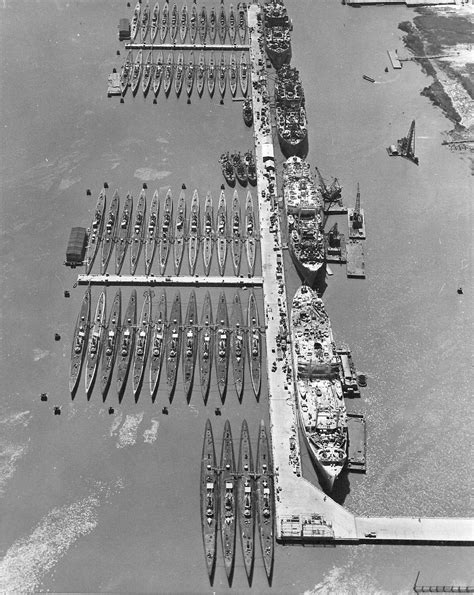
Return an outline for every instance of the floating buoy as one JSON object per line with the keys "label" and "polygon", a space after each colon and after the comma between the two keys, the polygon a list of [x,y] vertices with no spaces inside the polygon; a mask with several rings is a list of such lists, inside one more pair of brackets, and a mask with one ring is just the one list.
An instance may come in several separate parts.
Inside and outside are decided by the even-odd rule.
{"label": "floating buoy", "polygon": [[186,186],[183,182],[182,187],[183,190],[186,189]]}
{"label": "floating buoy", "polygon": [[114,409],[113,407],[109,407],[109,411],[108,409],[109,414],[113,414],[114,413]]}
{"label": "floating buoy", "polygon": [[[117,50],[116,55],[119,56],[120,54],[120,50]],[[114,67],[114,72],[116,72],[115,68]]]}
{"label": "floating buoy", "polygon": [[41,393],[40,397],[41,399],[41,401],[46,402],[48,399],[47,393]]}
{"label": "floating buoy", "polygon": [[142,187],[143,189],[147,189],[148,188],[146,183],[143,183]]}
{"label": "floating buoy", "polygon": [[61,413],[61,408],[59,406],[55,406],[54,409],[54,415],[60,415]]}
{"label": "floating buoy", "polygon": [[65,298],[69,298],[70,296],[70,292],[68,290],[64,290],[64,296]]}
{"label": "floating buoy", "polygon": [[109,188],[109,186],[107,182],[104,182],[104,188],[107,189]]}
{"label": "floating buoy", "polygon": [[461,295],[463,294],[463,291],[462,287],[460,287],[457,289],[457,293]]}
{"label": "floating buoy", "polygon": [[153,104],[157,104],[157,101],[156,96],[153,100]]}
{"label": "floating buoy", "polygon": [[187,104],[190,104],[191,102],[190,98],[187,99]]}
{"label": "floating buoy", "polygon": [[168,415],[168,409],[166,406],[162,408],[162,412],[164,415]]}
{"label": "floating buoy", "polygon": [[91,196],[91,192],[90,189],[87,189],[86,194],[87,196]]}
{"label": "floating buoy", "polygon": [[54,337],[55,341],[59,341],[61,338],[61,337],[59,333],[55,333]]}
{"label": "floating buoy", "polygon": [[121,96],[120,103],[124,103],[124,98],[122,97]]}
{"label": "floating buoy", "polygon": [[367,382],[366,377],[364,374],[359,374],[357,377],[357,381],[358,385],[363,387],[367,386]]}
{"label": "floating buoy", "polygon": [[216,416],[220,416],[221,415],[221,411],[219,407],[217,407],[216,406],[215,411]]}
{"label": "floating buoy", "polygon": [[224,101],[222,98],[220,101],[220,105],[224,105]]}

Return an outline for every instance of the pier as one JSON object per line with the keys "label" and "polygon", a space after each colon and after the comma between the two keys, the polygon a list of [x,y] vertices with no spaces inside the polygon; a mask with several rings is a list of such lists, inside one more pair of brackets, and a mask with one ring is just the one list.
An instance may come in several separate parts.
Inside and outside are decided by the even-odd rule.
{"label": "pier", "polygon": [[95,275],[79,274],[77,280],[77,285],[92,285],[115,286],[119,285],[138,286],[171,286],[178,287],[182,286],[207,287],[235,287],[239,288],[254,287],[259,287],[263,286],[263,278],[254,276],[252,277],[238,277],[202,276],[198,275],[192,276],[157,276],[151,275],[147,276],[131,275]]}
{"label": "pier", "polygon": [[125,49],[130,50],[207,50],[211,51],[215,50],[228,51],[248,51],[250,46],[247,44],[216,44],[184,43],[164,43],[160,44],[144,43],[129,43],[125,45]]}
{"label": "pier", "polygon": [[397,51],[398,50],[387,50],[387,52],[393,68],[396,69],[400,69],[402,68],[402,64],[398,56]]}

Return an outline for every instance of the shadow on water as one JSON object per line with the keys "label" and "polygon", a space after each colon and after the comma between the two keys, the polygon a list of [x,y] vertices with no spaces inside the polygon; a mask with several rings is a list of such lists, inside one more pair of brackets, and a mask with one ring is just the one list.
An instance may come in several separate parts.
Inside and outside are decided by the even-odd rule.
{"label": "shadow on water", "polygon": [[343,470],[341,474],[335,483],[332,491],[330,495],[333,500],[339,504],[343,505],[347,497],[350,493],[350,488],[349,473],[347,470]]}

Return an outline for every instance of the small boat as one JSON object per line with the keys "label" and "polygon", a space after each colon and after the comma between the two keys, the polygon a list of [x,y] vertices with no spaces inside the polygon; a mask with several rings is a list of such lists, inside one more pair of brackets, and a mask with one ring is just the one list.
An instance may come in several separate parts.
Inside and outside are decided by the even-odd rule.
{"label": "small boat", "polygon": [[110,206],[108,215],[102,237],[102,250],[100,271],[103,276],[106,272],[116,238],[116,234],[120,200],[117,189],[114,193]]}
{"label": "small boat", "polygon": [[241,255],[242,242],[241,233],[241,225],[240,221],[241,217],[240,206],[240,202],[237,190],[235,190],[233,196],[232,207],[231,249],[232,261],[235,275],[239,276],[240,271]]}
{"label": "small boat", "polygon": [[132,387],[135,400],[137,399],[143,379],[148,353],[150,333],[152,309],[152,301],[150,291],[145,291],[144,295],[145,299],[142,308],[139,323],[137,327],[132,375]]}
{"label": "small boat", "polygon": [[260,426],[257,451],[256,466],[256,503],[257,521],[259,529],[262,552],[265,570],[269,581],[271,580],[274,554],[274,547],[273,526],[274,522],[273,501],[274,496],[273,489],[273,476],[270,447],[266,432],[265,425],[262,419]]}
{"label": "small boat", "polygon": [[163,77],[163,73],[165,69],[163,61],[163,53],[161,49],[157,55],[156,63],[154,67],[153,82],[152,88],[155,96],[158,95],[161,83]]}
{"label": "small boat", "polygon": [[201,42],[201,43],[205,44],[206,40],[207,30],[207,11],[205,6],[203,6],[200,13],[199,18],[199,34]]}
{"label": "small boat", "polygon": [[246,5],[243,3],[239,3],[237,8],[238,12],[238,32],[241,44],[245,44],[247,29],[247,22]]}
{"label": "small boat", "polygon": [[246,200],[245,219],[245,241],[249,276],[254,276],[257,242],[257,234],[255,217],[255,213],[252,194],[248,191]]}
{"label": "small boat", "polygon": [[216,543],[217,541],[218,517],[218,474],[213,435],[211,423],[209,418],[206,423],[203,445],[201,463],[201,477],[200,484],[201,506],[201,521],[203,541],[206,564],[210,581],[212,585],[215,570],[217,551]]}
{"label": "small boat", "polygon": [[141,1],[139,0],[135,6],[134,12],[131,23],[131,32],[130,30],[131,38],[132,43],[135,39],[138,32],[139,27],[140,23],[141,3]]}
{"label": "small boat", "polygon": [[221,0],[220,12],[219,13],[218,33],[221,44],[225,43],[227,32],[227,19],[224,4],[224,0]]}
{"label": "small boat", "polygon": [[221,470],[220,485],[220,514],[221,534],[225,569],[229,582],[233,572],[235,557],[236,525],[237,501],[237,494],[235,474],[235,464],[232,437],[230,423],[226,420],[224,431],[220,465]]}
{"label": "small boat", "polygon": [[217,16],[216,11],[214,5],[211,9],[208,22],[208,30],[210,42],[213,44],[215,43],[217,32]]}
{"label": "small boat", "polygon": [[369,76],[364,74],[363,76],[362,74],[362,78],[372,83],[375,83],[375,79]]}
{"label": "small boat", "polygon": [[259,325],[259,319],[257,303],[254,295],[252,292],[249,297],[247,317],[248,337],[248,351],[251,377],[253,389],[256,397],[258,399],[260,391],[261,381],[261,366],[262,344]]}
{"label": "small boat", "polygon": [[189,271],[192,277],[195,273],[198,253],[199,249],[200,233],[200,212],[198,191],[196,189],[193,194],[191,205],[188,235],[188,251]]}
{"label": "small boat", "polygon": [[158,386],[163,363],[163,357],[165,349],[166,317],[167,319],[167,303],[165,289],[161,295],[157,314],[154,319],[153,324],[153,331],[150,348],[150,391],[152,400],[154,400]]}
{"label": "small boat", "polygon": [[224,52],[222,52],[218,69],[218,79],[219,91],[223,99],[225,93],[226,84],[227,70]]}
{"label": "small boat", "polygon": [[100,295],[97,303],[94,320],[89,337],[86,360],[85,387],[86,395],[89,396],[93,386],[100,358],[102,343],[103,331],[106,313],[106,295],[104,290]]}
{"label": "small boat", "polygon": [[174,52],[170,51],[167,59],[167,63],[164,69],[164,91],[166,96],[168,96],[172,85],[174,65],[173,64],[173,53]]}
{"label": "small boat", "polygon": [[235,44],[236,38],[237,29],[236,24],[236,19],[233,5],[231,3],[229,11],[229,15],[228,30],[231,44]]}
{"label": "small boat", "polygon": [[171,190],[169,188],[165,199],[163,219],[161,226],[160,249],[160,274],[164,275],[168,258],[172,236],[172,229],[173,203]]}
{"label": "small boat", "polygon": [[184,245],[186,233],[186,212],[185,189],[183,186],[178,199],[177,214],[175,221],[174,244],[174,254],[175,276],[179,275],[184,253]]}
{"label": "small boat", "polygon": [[183,332],[184,332],[183,342],[182,365],[183,376],[184,394],[189,403],[192,391],[198,343],[198,321],[196,295],[194,290],[192,290],[188,304]]}
{"label": "small boat", "polygon": [[214,55],[214,51],[211,51],[209,59],[209,63],[207,67],[207,84],[208,90],[210,97],[212,97],[215,89],[216,71]]}
{"label": "small boat", "polygon": [[134,346],[137,311],[137,294],[136,289],[133,289],[127,307],[122,324],[121,331],[120,346],[117,357],[117,369],[116,384],[119,401],[121,400],[127,382]]}
{"label": "small boat", "polygon": [[71,357],[69,383],[69,389],[72,396],[74,396],[76,391],[80,376],[88,341],[90,319],[91,301],[91,291],[89,286],[83,297],[80,310],[77,318],[72,341]]}
{"label": "small boat", "polygon": [[224,190],[221,190],[218,206],[217,217],[217,250],[219,271],[220,275],[224,275],[227,252],[227,210]]}
{"label": "small boat", "polygon": [[229,82],[231,93],[233,97],[235,97],[237,88],[237,63],[234,51],[232,52],[230,57],[229,76],[230,81]]}
{"label": "small boat", "polygon": [[254,495],[255,491],[254,468],[252,454],[250,437],[247,423],[244,419],[242,424],[240,442],[238,465],[238,508],[238,516],[244,564],[249,583],[251,582],[253,570],[254,558],[254,542],[255,512]]}
{"label": "small boat", "polygon": [[145,275],[149,275],[150,273],[155,253],[158,233],[159,209],[159,205],[158,190],[155,190],[151,204],[145,246]]}
{"label": "small boat", "polygon": [[143,59],[143,51],[144,50],[140,49],[137,54],[133,67],[131,78],[131,82],[132,94],[136,94],[140,81],[142,73]]}
{"label": "small boat", "polygon": [[231,343],[231,359],[233,367],[233,377],[235,387],[239,401],[242,400],[244,382],[245,352],[244,329],[242,308],[239,294],[235,293],[231,314],[231,326],[232,330]]}
{"label": "small boat", "polygon": [[171,398],[175,389],[181,349],[181,337],[182,331],[181,326],[182,322],[181,301],[180,292],[177,291],[173,302],[170,319],[168,323],[167,339],[166,343],[167,349],[167,381]]}
{"label": "small boat", "polygon": [[197,71],[197,80],[196,84],[199,97],[201,97],[203,92],[204,87],[206,70],[204,52],[205,51],[201,50],[199,60]]}
{"label": "small boat", "polygon": [[160,21],[160,11],[158,2],[156,2],[153,9],[152,14],[150,25],[150,33],[151,43],[154,43],[157,35]]}
{"label": "small boat", "polygon": [[248,69],[247,54],[243,51],[241,54],[239,68],[239,78],[241,91],[244,98],[247,94],[248,88]]}
{"label": "small boat", "polygon": [[209,291],[207,291],[203,305],[201,320],[201,326],[199,338],[199,357],[201,392],[206,405],[209,391],[212,366],[212,361],[214,349],[214,335],[212,309],[212,304]]}
{"label": "small boat", "polygon": [[184,56],[182,51],[179,52],[177,63],[175,77],[175,91],[177,96],[179,97],[182,88],[184,76]]}
{"label": "small boat", "polygon": [[228,314],[225,293],[221,292],[219,299],[218,307],[216,317],[216,350],[215,354],[216,358],[216,373],[219,392],[222,401],[224,401],[226,391],[228,376],[229,350],[229,339],[228,334],[229,328]]}
{"label": "small boat", "polygon": [[140,29],[140,33],[141,41],[144,42],[146,38],[150,24],[150,8],[148,3],[147,3],[142,13],[141,18]]}
{"label": "small boat", "polygon": [[174,3],[172,8],[170,22],[170,37],[172,42],[175,42],[179,26],[179,20],[178,9],[176,3]]}
{"label": "small boat", "polygon": [[127,57],[124,63],[121,68],[120,79],[121,91],[122,95],[125,95],[127,89],[130,82],[130,76],[132,71],[133,63],[133,54],[132,50],[129,50]]}
{"label": "small boat", "polygon": [[144,68],[143,72],[142,85],[142,90],[145,96],[146,96],[149,90],[153,76],[154,72],[154,67],[152,59],[153,54],[152,50],[150,50],[147,57]]}
{"label": "small boat", "polygon": [[116,247],[115,252],[115,274],[119,275],[121,271],[130,239],[131,224],[133,207],[133,196],[128,192],[125,202],[120,221],[118,226]]}
{"label": "small boat", "polygon": [[[251,99],[246,99],[243,104],[242,110],[244,122],[247,126],[251,126],[253,122],[253,112]],[[242,77],[240,80],[241,80],[242,83]]]}
{"label": "small boat", "polygon": [[102,235],[104,224],[104,219],[106,204],[106,193],[104,188],[99,194],[92,222],[88,234],[88,242],[87,251],[85,259],[85,264],[86,274],[89,274],[91,270],[97,254]]}
{"label": "small boat", "polygon": [[203,256],[204,272],[206,276],[209,276],[212,259],[214,239],[214,217],[212,196],[209,191],[206,196],[204,212],[203,243]]}
{"label": "small boat", "polygon": [[240,158],[239,154],[239,158],[235,166],[235,172],[237,179],[242,186],[246,186],[248,181],[247,165],[246,164],[244,160]]}
{"label": "small boat", "polygon": [[105,341],[102,352],[101,373],[101,391],[104,402],[108,391],[111,379],[117,351],[120,335],[121,313],[121,289],[119,288],[115,296],[109,317],[107,327],[107,331],[105,337]]}
{"label": "small boat", "polygon": [[130,263],[130,274],[133,275],[135,274],[144,239],[145,228],[144,226],[146,211],[146,194],[144,189],[142,189],[138,201],[135,220],[131,236],[131,245],[130,254],[131,258]]}
{"label": "small boat", "polygon": [[163,43],[167,35],[169,26],[169,7],[168,0],[166,0],[165,5],[164,4],[162,15],[160,27],[160,37],[161,43]]}
{"label": "small boat", "polygon": [[253,155],[250,151],[246,153],[246,157],[245,159],[247,167],[247,173],[248,181],[252,186],[256,186],[257,182],[257,173],[255,161]]}
{"label": "small boat", "polygon": [[186,71],[186,92],[189,98],[191,95],[194,83],[195,75],[194,53],[192,49],[189,55],[189,59]]}
{"label": "small boat", "polygon": [[186,3],[182,6],[181,10],[180,21],[180,31],[179,29],[181,43],[184,43],[187,34],[188,26],[188,8],[186,4]]}
{"label": "small boat", "polygon": [[191,16],[189,22],[189,31],[191,43],[193,44],[195,43],[198,29],[198,15],[196,3],[196,0],[193,0],[193,3],[191,11]]}

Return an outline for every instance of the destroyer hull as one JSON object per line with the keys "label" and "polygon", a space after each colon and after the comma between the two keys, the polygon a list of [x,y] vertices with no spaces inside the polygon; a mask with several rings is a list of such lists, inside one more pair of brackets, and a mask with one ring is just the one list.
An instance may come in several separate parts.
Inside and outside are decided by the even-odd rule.
{"label": "destroyer hull", "polygon": [[192,290],[187,310],[184,330],[183,345],[183,352],[182,356],[183,360],[182,366],[183,374],[183,380],[185,397],[189,401],[192,391],[195,370],[195,366],[197,351],[197,309],[196,294]]}
{"label": "destroyer hull", "polygon": [[145,292],[145,300],[143,304],[138,329],[137,327],[132,376],[132,388],[135,399],[136,399],[141,388],[148,354],[150,329],[152,305],[150,292]]}
{"label": "destroyer hull", "polygon": [[163,291],[160,299],[158,315],[154,323],[154,329],[151,341],[150,350],[151,350],[150,359],[150,392],[152,400],[154,399],[158,388],[163,363],[165,348],[165,334],[167,314],[167,310],[166,293]]}
{"label": "destroyer hull", "polygon": [[209,578],[212,584],[215,569],[217,553],[218,506],[218,484],[217,465],[213,435],[211,423],[207,419],[205,430],[201,462],[201,479],[200,484],[201,506],[201,522],[204,552]]}
{"label": "destroyer hull", "polygon": [[181,339],[182,333],[181,326],[182,322],[181,303],[180,293],[177,292],[174,299],[169,324],[168,322],[167,343],[167,380],[170,396],[171,398],[173,396],[176,384],[181,348]]}
{"label": "destroyer hull", "polygon": [[121,219],[119,223],[119,228],[115,253],[115,271],[116,275],[120,274],[126,254],[127,249],[130,239],[131,224],[133,208],[133,197],[128,193],[125,203]]}
{"label": "destroyer hull", "polygon": [[127,382],[134,346],[137,311],[137,294],[135,288],[131,294],[122,325],[121,338],[117,361],[117,373],[116,386],[119,400],[121,400]]}
{"label": "destroyer hull", "polygon": [[91,292],[89,287],[85,293],[82,302],[80,311],[77,318],[76,323],[71,351],[71,361],[70,368],[69,389],[71,394],[75,395],[81,372],[88,341],[90,319],[91,301]]}
{"label": "destroyer hull", "polygon": [[255,496],[254,491],[254,470],[250,437],[246,420],[244,420],[242,425],[239,452],[239,466],[238,473],[239,477],[238,486],[238,516],[241,540],[243,559],[247,577],[250,583],[252,577],[254,560],[254,545],[255,507],[254,502]]}
{"label": "destroyer hull", "polygon": [[233,573],[235,558],[236,526],[236,482],[234,477],[235,471],[235,463],[231,430],[228,419],[225,424],[223,440],[220,466],[223,470],[221,473],[220,513],[221,517],[221,535],[224,559],[224,565],[227,577],[230,581]]}
{"label": "destroyer hull", "polygon": [[210,384],[210,380],[212,368],[212,360],[214,356],[214,332],[213,327],[212,304],[209,290],[205,298],[201,319],[201,330],[199,339],[200,343],[199,348],[200,379],[202,396],[205,404],[207,401]]}
{"label": "destroyer hull", "polygon": [[101,389],[103,400],[105,400],[110,384],[116,356],[118,343],[120,338],[119,328],[121,316],[121,290],[119,289],[115,296],[107,328],[106,339],[102,352],[101,381]]}

